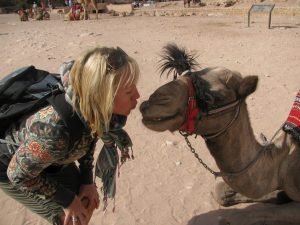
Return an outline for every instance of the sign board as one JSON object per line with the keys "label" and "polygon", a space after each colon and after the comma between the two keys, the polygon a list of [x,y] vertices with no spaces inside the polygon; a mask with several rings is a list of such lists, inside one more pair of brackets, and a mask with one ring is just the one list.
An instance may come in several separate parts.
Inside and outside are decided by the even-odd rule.
{"label": "sign board", "polygon": [[250,10],[250,11],[255,12],[271,12],[273,9],[275,5],[259,5],[253,4]]}
{"label": "sign board", "polygon": [[275,4],[253,4],[249,10],[248,13],[248,28],[250,25],[250,13],[253,12],[264,12],[269,13],[269,19],[268,28],[270,28],[271,20],[271,15],[272,11],[275,6]]}

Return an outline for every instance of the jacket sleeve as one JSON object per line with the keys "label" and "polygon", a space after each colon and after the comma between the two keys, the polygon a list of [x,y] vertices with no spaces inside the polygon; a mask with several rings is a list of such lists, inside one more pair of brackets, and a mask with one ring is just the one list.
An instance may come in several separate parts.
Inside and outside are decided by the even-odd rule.
{"label": "jacket sleeve", "polygon": [[22,190],[26,190],[39,195],[44,198],[53,200],[63,207],[67,207],[73,201],[75,194],[70,190],[65,188],[54,180],[47,177],[45,173],[42,171],[50,165],[57,162],[63,158],[66,157],[68,148],[68,134],[66,128],[63,124],[58,122],[59,119],[56,113],[53,113],[53,107],[46,107],[26,120],[26,137],[23,143],[19,147],[12,158],[7,171],[8,177],[14,186],[18,187]]}
{"label": "jacket sleeve", "polygon": [[94,139],[90,146],[88,153],[78,160],[79,164],[80,172],[81,176],[81,180],[82,184],[89,184],[93,183],[93,172],[94,164],[93,166],[94,157],[94,153],[96,145],[96,139]]}

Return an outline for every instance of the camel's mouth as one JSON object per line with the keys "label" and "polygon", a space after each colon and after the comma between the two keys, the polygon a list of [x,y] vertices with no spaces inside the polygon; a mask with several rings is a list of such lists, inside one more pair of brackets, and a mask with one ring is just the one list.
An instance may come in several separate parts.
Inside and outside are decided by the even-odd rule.
{"label": "camel's mouth", "polygon": [[145,118],[144,116],[143,121],[143,123],[159,123],[163,122],[167,120],[170,120],[176,117],[178,114],[174,114],[176,115],[161,117]]}
{"label": "camel's mouth", "polygon": [[152,117],[143,117],[142,121],[145,126],[150,129],[156,131],[162,131],[169,130],[173,132],[174,131],[183,123],[183,119],[179,112],[175,114],[170,116]]}

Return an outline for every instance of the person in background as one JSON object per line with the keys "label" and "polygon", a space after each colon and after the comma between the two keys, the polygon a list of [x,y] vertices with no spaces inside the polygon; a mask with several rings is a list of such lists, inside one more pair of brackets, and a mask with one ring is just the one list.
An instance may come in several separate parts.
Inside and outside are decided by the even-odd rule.
{"label": "person in background", "polygon": [[42,11],[46,11],[46,5],[44,1],[43,0],[40,2]]}
{"label": "person in background", "polygon": [[48,0],[48,4],[49,12],[51,12],[53,8],[53,6],[50,0]]}
{"label": "person in background", "polygon": [[37,2],[34,2],[32,7],[33,11],[34,17],[36,17],[38,9],[38,7],[36,3]]}
{"label": "person in background", "polygon": [[31,8],[36,9],[37,7],[37,6],[36,2],[33,2],[33,7]]}
{"label": "person in background", "polygon": [[[86,128],[73,146],[69,146],[70,134],[62,119],[51,105],[47,106],[11,125],[5,134],[5,142],[0,144],[0,188],[8,195],[52,224],[77,225],[87,225],[95,209],[99,207],[100,202],[98,191],[93,179],[93,170],[94,152],[97,140],[109,134],[110,129],[117,127],[120,117],[124,124],[127,117],[137,104],[137,100],[140,96],[136,86],[140,72],[136,61],[119,48],[95,47],[81,54],[75,62],[64,63],[61,72],[67,104],[70,104]],[[111,174],[106,178],[111,180]]]}

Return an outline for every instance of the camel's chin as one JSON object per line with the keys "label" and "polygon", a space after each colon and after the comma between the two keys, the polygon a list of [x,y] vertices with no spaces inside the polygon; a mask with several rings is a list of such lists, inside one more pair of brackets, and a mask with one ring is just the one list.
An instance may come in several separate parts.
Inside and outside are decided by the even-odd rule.
{"label": "camel's chin", "polygon": [[159,118],[159,117],[151,119],[152,118],[143,118],[142,121],[145,126],[149,129],[154,130],[152,131],[162,132],[168,130],[172,132],[173,132],[179,129],[181,125],[184,121],[184,117],[183,119],[180,115],[176,115],[171,117],[165,118]]}

